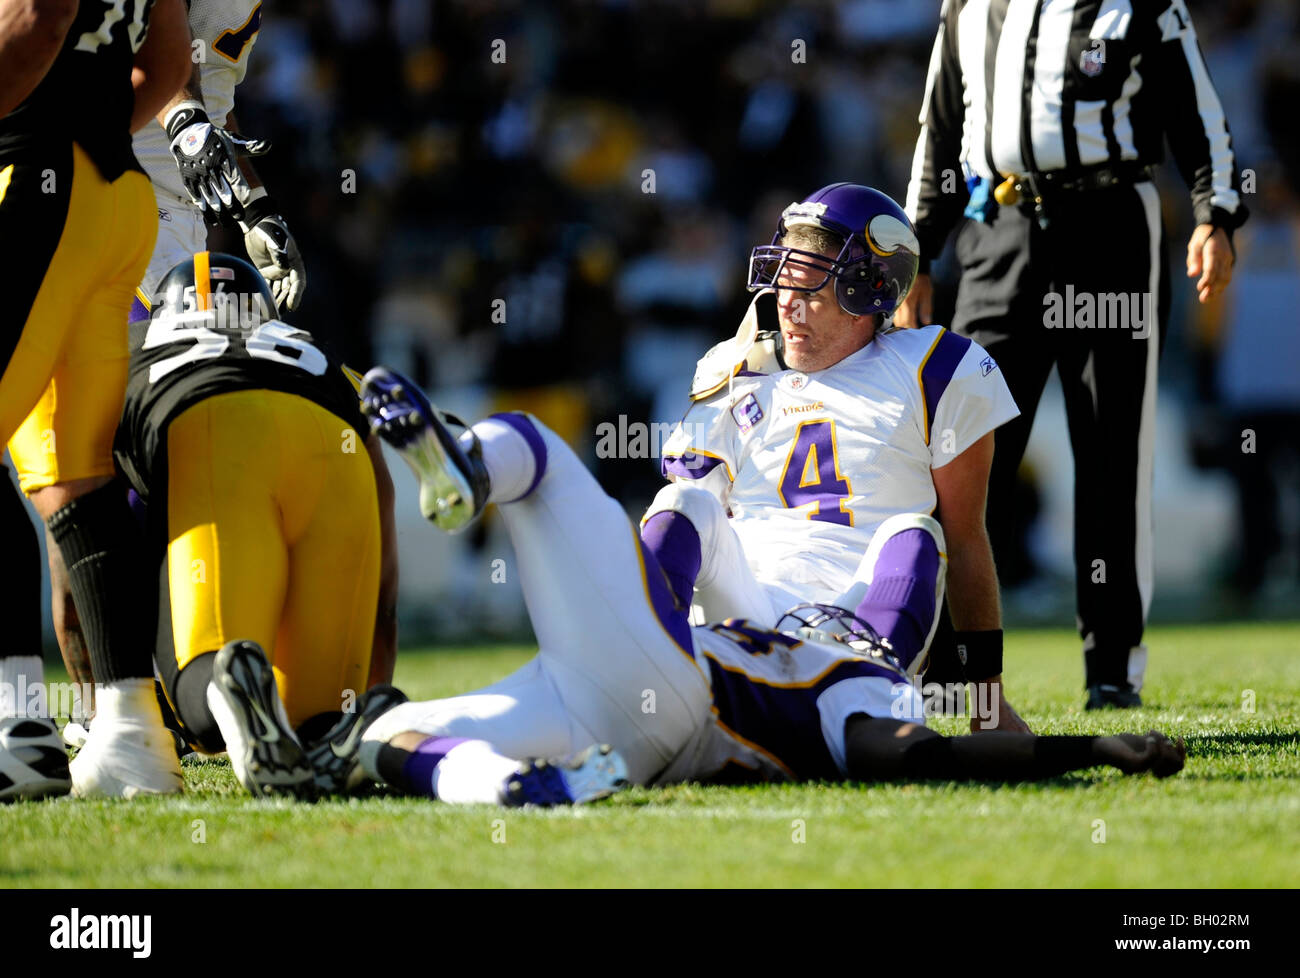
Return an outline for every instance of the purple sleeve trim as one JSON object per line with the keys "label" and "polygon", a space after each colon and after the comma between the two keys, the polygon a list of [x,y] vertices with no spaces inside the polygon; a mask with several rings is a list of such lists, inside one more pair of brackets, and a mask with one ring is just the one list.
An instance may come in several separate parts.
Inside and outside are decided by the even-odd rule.
{"label": "purple sleeve trim", "polygon": [[525,491],[519,498],[524,499],[533,492],[545,473],[547,462],[547,451],[545,443],[532,420],[523,412],[506,412],[492,415],[493,419],[506,423],[520,433],[533,453],[535,462],[535,475]]}
{"label": "purple sleeve trim", "polygon": [[661,459],[661,473],[665,478],[670,475],[676,476],[692,480],[697,480],[706,476],[719,465],[723,464],[723,460],[715,457],[699,455],[687,451],[680,456],[666,455]]}
{"label": "purple sleeve trim", "polygon": [[920,380],[927,411],[927,424],[926,439],[928,444],[935,419],[938,405],[958,366],[971,344],[971,340],[944,329],[929,354],[921,370]]}

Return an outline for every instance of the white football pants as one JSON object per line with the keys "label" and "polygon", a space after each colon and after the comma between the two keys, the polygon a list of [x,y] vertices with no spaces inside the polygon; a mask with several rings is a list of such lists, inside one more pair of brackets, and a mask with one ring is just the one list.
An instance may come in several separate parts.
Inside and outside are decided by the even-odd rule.
{"label": "white football pants", "polygon": [[[697,664],[685,611],[677,608],[657,563],[647,564],[638,534],[620,505],[607,495],[564,441],[528,415],[545,451],[545,471],[534,490],[519,501],[502,503],[499,508],[515,550],[520,581],[539,646],[538,656],[513,674],[481,690],[452,698],[403,704],[376,720],[364,739],[385,741],[403,731],[486,740],[500,753],[512,758],[559,758],[595,743],[609,743],[624,756],[632,782],[648,783],[683,749],[699,727],[710,721],[711,695],[707,678]],[[495,417],[473,426],[483,438],[526,438]],[[515,473],[500,472],[500,485],[520,483]],[[484,452],[490,475],[494,453]]]}

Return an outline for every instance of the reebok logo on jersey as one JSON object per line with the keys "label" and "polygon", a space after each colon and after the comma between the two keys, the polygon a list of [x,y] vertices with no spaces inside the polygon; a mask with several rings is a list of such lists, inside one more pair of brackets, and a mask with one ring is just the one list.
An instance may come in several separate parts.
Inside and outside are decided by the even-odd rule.
{"label": "reebok logo on jersey", "polygon": [[988,376],[993,370],[997,369],[997,365],[991,356],[990,356],[981,361],[980,367],[982,376]]}
{"label": "reebok logo on jersey", "polygon": [[763,412],[754,395],[750,392],[738,403],[732,407],[731,412],[740,432],[745,433],[752,429],[764,417]]}

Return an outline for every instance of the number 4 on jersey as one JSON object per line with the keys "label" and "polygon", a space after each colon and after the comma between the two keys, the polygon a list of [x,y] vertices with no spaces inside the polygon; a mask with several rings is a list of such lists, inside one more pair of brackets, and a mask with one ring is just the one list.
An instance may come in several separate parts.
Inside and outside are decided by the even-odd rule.
{"label": "number 4 on jersey", "polygon": [[785,465],[778,489],[785,507],[793,509],[813,505],[806,518],[848,526],[853,526],[853,515],[845,506],[845,500],[851,492],[850,484],[840,471],[833,420],[805,421],[798,428],[794,443]]}

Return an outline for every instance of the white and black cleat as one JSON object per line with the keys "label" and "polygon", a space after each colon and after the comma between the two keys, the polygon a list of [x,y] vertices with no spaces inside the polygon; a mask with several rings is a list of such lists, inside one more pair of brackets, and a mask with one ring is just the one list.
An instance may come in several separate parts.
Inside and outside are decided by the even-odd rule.
{"label": "white and black cleat", "polygon": [[416,385],[387,368],[375,367],[366,374],[361,388],[362,408],[374,432],[401,454],[420,482],[420,506],[422,514],[441,529],[453,533],[463,530],[481,513],[487,501],[489,484],[476,439],[467,453],[448,429],[448,423],[465,427],[459,420],[433,406]]}
{"label": "white and black cleat", "polygon": [[0,802],[69,794],[72,786],[66,749],[54,723],[46,718],[32,717],[2,717],[0,721]]}
{"label": "white and black cleat", "polygon": [[552,763],[540,758],[524,762],[517,771],[507,779],[502,792],[502,803],[513,808],[527,805],[546,806],[583,804],[605,798],[629,786],[626,764],[618,753],[609,745],[594,745],[562,762]]}
{"label": "white and black cleat", "polygon": [[273,671],[261,648],[251,640],[228,642],[217,654],[213,670],[212,684],[228,709],[233,728],[217,716],[236,778],[254,796],[290,796],[302,798],[314,797],[316,792],[312,766],[290,725],[277,689]]}
{"label": "white and black cleat", "polygon": [[370,688],[357,700],[355,712],[344,714],[335,726],[319,741],[308,748],[307,755],[314,770],[316,787],[323,794],[344,794],[354,790],[366,779],[359,758],[359,749],[365,732],[376,719],[393,708],[407,701],[407,696],[395,687],[384,684]]}

